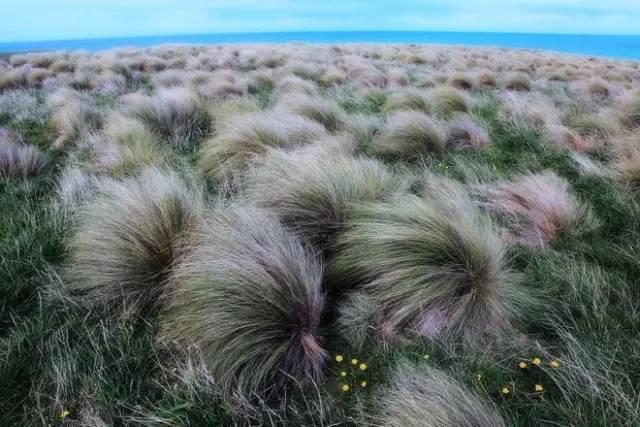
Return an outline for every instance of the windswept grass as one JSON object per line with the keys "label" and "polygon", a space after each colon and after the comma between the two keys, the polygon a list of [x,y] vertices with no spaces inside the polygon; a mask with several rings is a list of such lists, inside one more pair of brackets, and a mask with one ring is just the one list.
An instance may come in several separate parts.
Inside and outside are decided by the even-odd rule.
{"label": "windswept grass", "polygon": [[248,198],[260,206],[268,208],[286,223],[323,250],[336,234],[344,227],[351,210],[361,203],[385,199],[407,186],[403,177],[389,170],[382,164],[372,159],[332,153],[328,152],[318,155],[317,151],[301,150],[292,152],[274,151],[265,157],[263,165],[249,175]]}
{"label": "windswept grass", "polygon": [[375,400],[376,408],[370,425],[396,427],[425,425],[432,426],[475,426],[498,427],[507,425],[494,406],[475,395],[444,372],[432,367],[425,367],[417,366],[408,360],[400,360],[395,367],[388,386],[380,391]]}
{"label": "windswept grass", "polygon": [[163,315],[163,336],[185,343],[195,343],[202,349],[204,358],[228,401],[241,406],[282,395],[286,386],[308,385],[322,377],[326,353],[323,348],[321,325],[325,299],[322,287],[322,264],[315,254],[309,251],[275,219],[261,211],[237,207],[213,212],[211,217],[191,235],[191,242],[178,261],[171,279],[171,291],[167,308]]}
{"label": "windswept grass", "polygon": [[174,45],[92,52],[37,52],[0,59],[0,426],[70,425],[291,426],[555,425],[632,426],[640,415],[640,292],[636,282],[640,269],[640,166],[637,62],[494,48],[409,45]]}
{"label": "windswept grass", "polygon": [[144,122],[152,131],[172,145],[178,147],[186,145],[198,139],[206,137],[212,128],[212,117],[197,95],[185,88],[160,89],[157,94],[150,97],[137,94],[131,96],[127,99],[128,109],[130,113]]}
{"label": "windswept grass", "polygon": [[218,182],[232,179],[234,175],[243,172],[249,164],[273,148],[281,148],[292,147],[310,142],[326,135],[324,128],[314,121],[297,115],[273,113],[271,114],[257,113],[238,116],[223,124],[217,135],[205,142],[200,153],[199,166],[204,175]]}
{"label": "windswept grass", "polygon": [[407,195],[388,202],[361,205],[350,222],[351,226],[340,238],[338,244],[339,251],[331,265],[331,285],[339,289],[362,288],[382,311],[382,322],[375,331],[383,340],[392,341],[402,334],[417,334],[432,338],[448,335],[460,335],[470,342],[486,334],[499,333],[509,328],[512,320],[518,313],[518,306],[526,300],[526,293],[516,285],[514,277],[505,265],[505,247],[489,220],[481,215],[463,190],[453,183],[436,182],[425,198]]}
{"label": "windswept grass", "polygon": [[414,159],[423,157],[431,153],[438,154],[443,152],[447,141],[446,133],[441,124],[425,114],[417,112],[408,112],[403,112],[397,113],[390,117],[386,130],[380,136],[375,143],[374,147],[377,152],[384,156],[408,159]]}
{"label": "windswept grass", "polygon": [[199,219],[202,205],[198,191],[188,187],[175,172],[167,172],[152,168],[144,171],[139,177],[120,181],[105,179],[98,182],[95,196],[79,211],[78,228],[69,242],[70,260],[68,270],[68,276],[71,286],[92,301],[116,302],[123,299],[129,304],[136,304],[142,309],[153,307],[158,303],[175,257],[179,236],[196,225]]}

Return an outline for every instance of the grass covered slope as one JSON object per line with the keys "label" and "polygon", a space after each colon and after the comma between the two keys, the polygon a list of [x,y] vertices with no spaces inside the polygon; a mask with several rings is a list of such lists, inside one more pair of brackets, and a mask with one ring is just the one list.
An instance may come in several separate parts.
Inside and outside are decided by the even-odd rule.
{"label": "grass covered slope", "polygon": [[178,425],[369,426],[637,425],[640,418],[640,287],[640,63],[526,51],[456,47],[287,44],[279,46],[176,46],[96,52],[17,54],[0,62],[0,425]]}

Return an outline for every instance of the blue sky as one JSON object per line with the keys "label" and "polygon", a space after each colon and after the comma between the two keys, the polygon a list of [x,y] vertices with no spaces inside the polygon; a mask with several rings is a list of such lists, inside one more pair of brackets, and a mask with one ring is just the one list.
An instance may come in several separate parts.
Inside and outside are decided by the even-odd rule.
{"label": "blue sky", "polygon": [[640,34],[640,0],[487,0],[411,0],[407,1],[375,0],[156,0],[1,0],[0,41],[14,41],[152,35],[241,32],[365,30],[481,31],[598,34]]}

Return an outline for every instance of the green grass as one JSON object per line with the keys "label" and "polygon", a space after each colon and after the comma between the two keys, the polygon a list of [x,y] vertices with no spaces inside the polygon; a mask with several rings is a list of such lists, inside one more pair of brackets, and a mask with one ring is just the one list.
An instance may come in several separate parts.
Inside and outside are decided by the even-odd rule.
{"label": "green grass", "polygon": [[[92,147],[54,151],[43,90],[31,95],[33,114],[27,118],[4,110],[0,126],[43,151],[52,162],[38,177],[0,181],[0,426],[75,425],[247,425],[357,426],[373,419],[385,425],[407,425],[406,416],[416,415],[421,421],[440,410],[485,425],[637,425],[640,414],[640,194],[610,174],[584,174],[569,149],[545,143],[545,129],[503,119],[501,98],[495,89],[426,89],[400,96],[404,89],[366,87],[350,76],[344,85],[320,87],[297,112],[313,120],[271,111],[288,102],[277,86],[278,73],[256,83],[247,97],[257,110],[243,118],[216,116],[212,105],[192,104],[147,105],[158,93],[148,72],[134,82],[132,67],[123,62],[113,66],[128,79],[128,90],[142,89],[148,98],[138,114],[155,130],[147,142],[165,145],[158,151],[133,146],[127,162],[111,169],[95,167]],[[578,233],[561,233],[544,248],[504,244],[500,220],[472,207],[467,191],[479,182],[510,182],[524,173],[550,171],[567,180],[577,199],[591,210],[599,225]],[[195,179],[206,188],[202,208],[215,226],[170,233],[184,215],[168,206],[168,219],[153,227],[162,239],[157,247],[137,225],[163,213],[154,191],[162,181],[154,178],[126,203],[112,203],[143,169],[143,161],[177,168],[180,178]],[[120,180],[111,198],[88,198],[80,211],[63,218],[53,208],[61,169],[76,166],[95,178]],[[436,153],[428,153],[429,140],[413,149],[413,137],[392,156],[379,150],[393,110],[422,110],[433,119]],[[606,124],[595,115],[596,107],[615,105],[601,100],[587,106],[573,105],[571,87],[559,81],[558,93],[537,88],[538,79],[516,81],[514,87],[558,97],[554,106],[577,110],[562,122],[586,133],[609,134]],[[489,290],[459,310],[457,331],[437,339],[418,337],[405,327],[420,324],[425,307],[460,308],[459,297],[467,295],[469,282]],[[446,146],[445,128],[463,112],[486,128],[491,143],[478,149]],[[156,311],[138,311],[130,291],[123,299],[121,282],[133,276],[143,295],[150,287]],[[101,278],[91,305],[79,295],[70,274],[84,256],[82,283]],[[99,241],[107,231],[121,252],[89,242],[72,252],[70,242],[88,228]],[[101,113],[122,107],[119,98],[88,93]],[[261,206],[274,218],[248,206],[242,220],[229,216],[231,197],[234,203]],[[295,69],[312,87],[321,74],[305,64]],[[601,147],[592,156],[610,170],[608,147]],[[499,326],[500,333],[483,336],[483,320]],[[233,395],[239,388],[251,404],[239,408]],[[129,205],[144,201],[150,207],[135,217]],[[386,67],[374,51],[370,56],[377,70]],[[629,105],[627,122],[636,118],[636,104]],[[255,59],[239,70],[259,69]],[[410,61],[428,62],[412,52]],[[396,334],[379,338],[385,327]],[[322,315],[315,309],[322,294]],[[189,198],[182,185],[174,191]],[[442,85],[449,76],[433,76]],[[272,68],[287,64],[283,56]],[[138,252],[138,264],[127,264]]]}

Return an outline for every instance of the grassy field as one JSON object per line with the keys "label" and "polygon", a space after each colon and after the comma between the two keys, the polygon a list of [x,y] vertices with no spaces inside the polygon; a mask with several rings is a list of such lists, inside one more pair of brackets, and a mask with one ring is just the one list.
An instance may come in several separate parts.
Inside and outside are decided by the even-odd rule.
{"label": "grassy field", "polygon": [[66,425],[481,426],[640,426],[640,63],[527,51],[458,47],[290,44],[275,46],[178,46],[98,52],[15,54],[0,64],[0,426]]}

